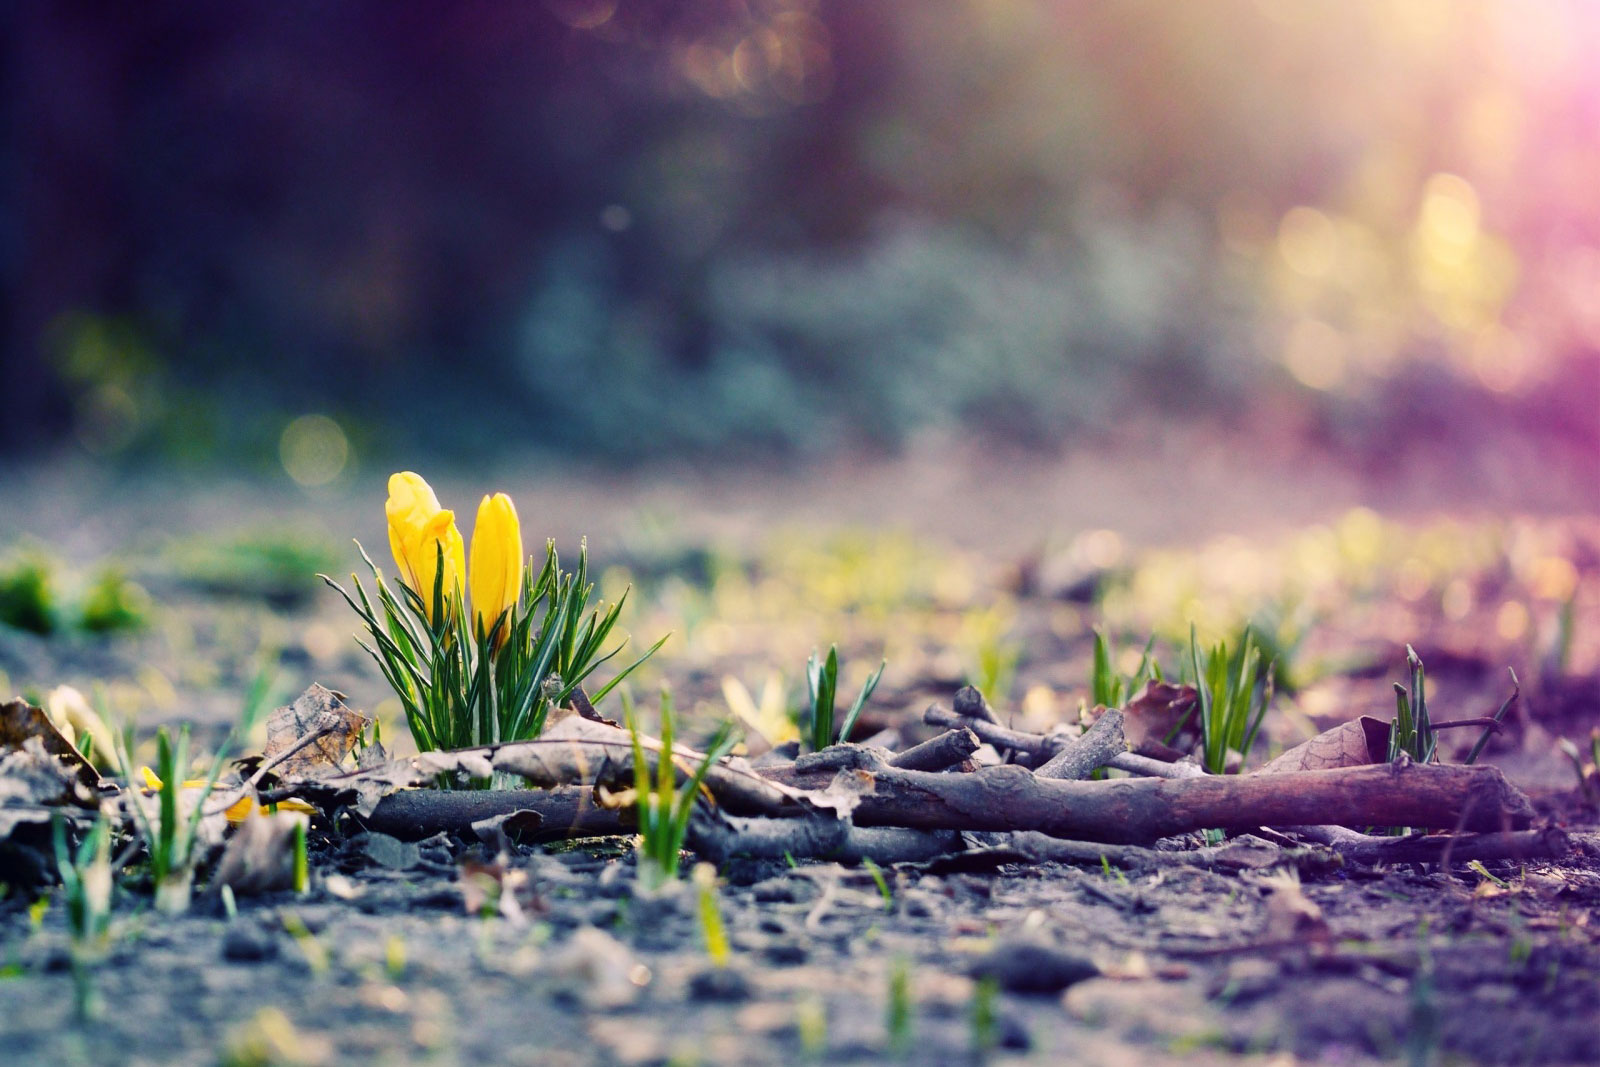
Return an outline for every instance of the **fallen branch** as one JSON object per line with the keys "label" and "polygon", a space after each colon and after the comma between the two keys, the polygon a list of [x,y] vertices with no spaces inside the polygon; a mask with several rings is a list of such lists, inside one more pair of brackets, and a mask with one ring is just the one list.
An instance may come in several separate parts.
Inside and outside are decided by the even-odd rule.
{"label": "fallen branch", "polygon": [[1132,752],[1125,752],[1114,755],[1106,762],[1106,766],[1145,777],[1181,779],[1205,776],[1207,772],[1191,757],[1186,756],[1171,762],[1142,755]]}
{"label": "fallen branch", "polygon": [[1127,753],[1127,745],[1123,728],[1125,716],[1120,709],[1112,708],[1106,710],[1087,731],[1067,743],[1034,772],[1037,776],[1048,779],[1075,780],[1087,779],[1097,769],[1108,764],[1116,756]]}
{"label": "fallen branch", "polygon": [[745,818],[702,810],[691,823],[687,844],[698,854],[719,864],[735,856],[775,859],[815,858],[854,863],[866,858],[880,864],[926,861],[964,848],[959,832],[952,830],[918,830],[893,827],[855,827],[848,820],[819,817],[787,819]]}
{"label": "fallen branch", "polygon": [[890,757],[888,762],[891,767],[908,770],[937,771],[957,765],[966,759],[979,747],[980,740],[969,728],[961,727],[947,730],[931,739]]}
{"label": "fallen branch", "polygon": [[1428,836],[1384,837],[1346,832],[1330,836],[1329,846],[1347,861],[1368,865],[1403,863],[1466,863],[1474,860],[1485,861],[1537,859],[1555,859],[1566,855],[1574,845],[1568,835],[1557,827],[1539,830]]}
{"label": "fallen branch", "polygon": [[958,716],[986,721],[999,726],[999,720],[980,690],[968,684],[957,690],[952,699],[952,706]]}
{"label": "fallen branch", "polygon": [[[1020,766],[991,767],[969,774],[938,774],[889,768],[852,772],[864,777],[854,818],[858,825],[891,825],[925,829],[1036,830],[1057,838],[1137,843],[1207,828],[1246,830],[1256,827],[1334,823],[1353,825],[1402,824],[1429,828],[1487,831],[1526,827],[1534,812],[1527,800],[1492,767],[1377,765],[1265,776],[1209,775],[1185,779],[1125,779],[1095,782],[1043,780]],[[798,788],[828,785],[821,775],[802,775],[776,768],[771,772]]]}
{"label": "fallen branch", "polygon": [[546,790],[487,790],[453,791],[426,789],[402,791],[383,798],[369,816],[359,819],[367,829],[407,840],[419,840],[440,832],[464,833],[479,821],[520,813],[532,813],[540,819],[536,830],[519,832],[519,840],[532,842],[633,833],[633,808],[607,809],[596,805],[590,788],[566,787]]}
{"label": "fallen branch", "polygon": [[1338,865],[1339,859],[1322,848],[1283,849],[1256,838],[1238,838],[1219,846],[1179,850],[1163,850],[1139,846],[1056,839],[1036,832],[1024,831],[1006,835],[993,835],[999,845],[998,852],[1014,851],[1020,858],[1007,861],[1107,864],[1134,870],[1148,870],[1181,867],[1234,870],[1258,870],[1278,866],[1325,868]]}
{"label": "fallen branch", "polygon": [[924,723],[954,729],[966,728],[972,731],[982,742],[1045,758],[1053,756],[1069,738],[1016,731],[981,718],[960,715],[937,705],[931,705],[924,711]]}
{"label": "fallen branch", "polygon": [[[336,804],[352,805],[362,818],[373,816],[382,800],[406,790],[435,783],[441,776],[476,782],[506,774],[519,776],[532,786],[543,788],[576,785],[603,785],[619,790],[633,787],[632,739],[628,731],[575,716],[562,720],[538,739],[446,752],[426,752],[414,757],[344,774],[287,780],[278,788],[262,794],[259,801],[269,803],[293,797],[328,806]],[[821,794],[805,797],[750,768],[743,760],[725,759],[710,767],[704,784],[719,803],[740,814],[791,814],[835,803]],[[670,756],[680,778],[687,778],[705,755],[676,744]],[[661,741],[644,737],[641,742],[653,775],[661,754]]]}

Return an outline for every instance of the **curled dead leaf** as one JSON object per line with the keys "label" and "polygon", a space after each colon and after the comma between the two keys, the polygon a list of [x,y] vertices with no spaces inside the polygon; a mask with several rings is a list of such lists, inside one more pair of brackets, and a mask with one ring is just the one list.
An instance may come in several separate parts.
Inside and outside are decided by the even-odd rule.
{"label": "curled dead leaf", "polygon": [[1360,766],[1386,762],[1389,724],[1369,716],[1361,716],[1324,732],[1283,753],[1254,773],[1266,774]]}
{"label": "curled dead leaf", "polygon": [[0,706],[0,754],[21,751],[30,739],[38,740],[42,752],[59,759],[71,772],[74,778],[92,794],[98,792],[100,777],[98,773],[73,744],[57,728],[45,711],[20,699],[15,699]]}
{"label": "curled dead leaf", "polygon": [[291,704],[274,711],[267,721],[267,739],[264,758],[269,759],[290,749],[309,734],[321,731],[322,736],[286,759],[278,768],[281,778],[318,777],[341,772],[343,759],[354,747],[372,719],[344,705],[344,695],[314,683]]}
{"label": "curled dead leaf", "polygon": [[1190,749],[1197,729],[1198,695],[1193,686],[1150,680],[1141,694],[1128,701],[1123,708],[1125,714],[1124,735],[1131,750],[1158,758],[1166,758],[1172,744],[1181,752]]}

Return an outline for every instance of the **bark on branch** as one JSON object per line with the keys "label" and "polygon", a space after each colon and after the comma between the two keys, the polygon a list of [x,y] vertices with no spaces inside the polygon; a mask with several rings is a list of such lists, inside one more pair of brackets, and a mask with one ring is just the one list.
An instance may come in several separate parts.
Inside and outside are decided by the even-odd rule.
{"label": "bark on branch", "polygon": [[[1206,776],[1183,779],[1125,779],[1097,782],[1047,780],[1017,766],[990,767],[970,774],[935,774],[886,768],[867,773],[854,815],[857,825],[890,825],[925,829],[1034,830],[1059,838],[1134,844],[1210,827],[1244,831],[1254,827],[1335,823],[1347,825],[1395,825],[1486,831],[1526,828],[1533,814],[1530,803],[1493,767],[1385,765],[1262,776]],[[827,785],[823,778],[790,772],[783,779],[798,788]]]}

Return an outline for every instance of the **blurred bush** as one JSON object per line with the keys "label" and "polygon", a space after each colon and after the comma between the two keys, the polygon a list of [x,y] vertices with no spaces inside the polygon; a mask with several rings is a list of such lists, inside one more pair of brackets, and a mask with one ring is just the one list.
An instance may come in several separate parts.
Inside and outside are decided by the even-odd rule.
{"label": "blurred bush", "polygon": [[1089,5],[1061,0],[716,0],[690,5],[658,0],[230,5],[174,0],[117,8],[62,0],[0,9],[0,45],[13,88],[0,144],[10,195],[0,199],[0,276],[13,300],[0,328],[0,369],[9,399],[0,450],[73,438],[91,453],[281,457],[308,486],[330,481],[359,448],[417,440],[472,453],[513,439],[622,456],[749,446],[809,452],[862,441],[892,444],[928,427],[977,427],[1041,443],[1155,403],[1233,412],[1287,405],[1334,423],[1384,410],[1448,412],[1463,392],[1535,429],[1557,422],[1593,442],[1600,424],[1568,381],[1600,382],[1600,206],[1592,127],[1600,101],[1600,11],[1582,4],[1260,0]]}

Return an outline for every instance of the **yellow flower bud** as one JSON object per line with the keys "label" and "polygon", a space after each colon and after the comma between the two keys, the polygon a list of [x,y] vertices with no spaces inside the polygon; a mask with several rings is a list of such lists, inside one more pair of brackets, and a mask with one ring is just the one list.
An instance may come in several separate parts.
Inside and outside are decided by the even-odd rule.
{"label": "yellow flower bud", "polygon": [[444,577],[443,586],[445,601],[459,600],[461,580],[466,568],[464,544],[451,511],[441,509],[433,491],[421,477],[410,471],[391,475],[386,510],[391,548],[403,581],[421,597],[430,620],[433,614],[433,592],[439,565],[439,546],[443,546]]}
{"label": "yellow flower bud", "polygon": [[[501,616],[516,605],[523,582],[524,553],[519,520],[512,500],[503,492],[490,497],[485,495],[479,506],[472,537],[469,582],[476,628],[480,635],[487,633]],[[499,646],[509,629],[509,618],[496,634],[495,647]]]}

